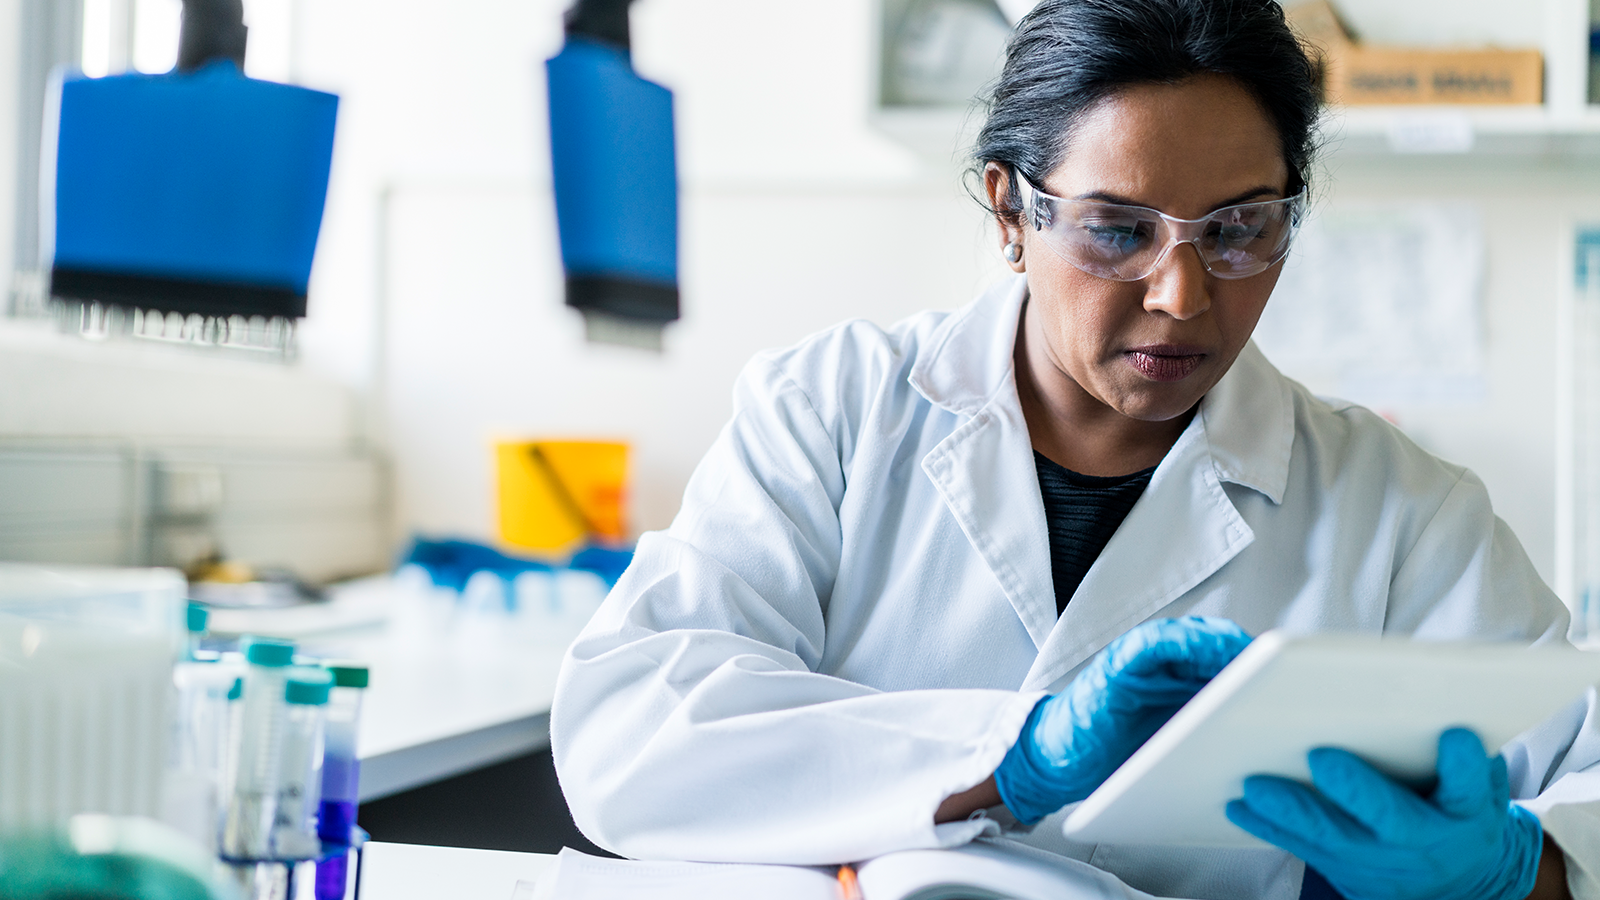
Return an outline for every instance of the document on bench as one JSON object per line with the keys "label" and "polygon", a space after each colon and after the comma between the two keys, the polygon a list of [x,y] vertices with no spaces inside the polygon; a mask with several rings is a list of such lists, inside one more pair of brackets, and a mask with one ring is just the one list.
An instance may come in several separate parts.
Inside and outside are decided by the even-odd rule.
{"label": "document on bench", "polygon": [[[1130,888],[1110,874],[1080,862],[1001,839],[981,839],[971,845],[947,850],[909,850],[884,855],[857,866],[862,900],[1155,900],[1150,895]],[[636,861],[599,858],[563,848],[552,867],[545,872],[532,896],[538,900],[730,900],[840,900],[841,892],[834,867]]]}

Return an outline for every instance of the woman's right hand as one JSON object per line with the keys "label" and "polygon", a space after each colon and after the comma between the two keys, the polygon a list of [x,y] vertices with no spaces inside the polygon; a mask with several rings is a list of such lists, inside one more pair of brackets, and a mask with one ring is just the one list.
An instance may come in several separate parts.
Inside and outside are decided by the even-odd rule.
{"label": "woman's right hand", "polygon": [[1069,803],[1084,799],[1250,642],[1252,638],[1230,620],[1208,616],[1148,621],[1111,642],[1061,693],[1041,700],[1030,715],[1018,739],[994,774],[1001,800],[1018,820],[1029,825]]}

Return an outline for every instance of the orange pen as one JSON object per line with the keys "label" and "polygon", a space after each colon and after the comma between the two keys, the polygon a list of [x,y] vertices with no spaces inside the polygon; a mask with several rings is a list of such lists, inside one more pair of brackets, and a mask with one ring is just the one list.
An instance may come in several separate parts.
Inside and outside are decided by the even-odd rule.
{"label": "orange pen", "polygon": [[845,864],[838,867],[837,876],[843,900],[862,900],[862,895],[859,886],[855,869],[850,864]]}

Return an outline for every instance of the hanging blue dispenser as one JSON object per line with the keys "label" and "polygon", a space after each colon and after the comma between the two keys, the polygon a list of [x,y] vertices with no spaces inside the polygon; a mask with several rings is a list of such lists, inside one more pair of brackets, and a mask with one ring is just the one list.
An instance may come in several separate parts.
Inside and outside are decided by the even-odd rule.
{"label": "hanging blue dispenser", "polygon": [[566,303],[584,313],[589,339],[660,349],[661,328],[680,317],[677,275],[678,206],[671,91],[639,76],[631,66],[627,0],[579,0],[565,16],[566,40],[561,52],[547,62],[554,195],[565,280]]}
{"label": "hanging blue dispenser", "polygon": [[45,228],[53,297],[60,301],[139,314],[156,324],[169,315],[203,317],[223,339],[229,324],[255,319],[291,324],[306,314],[307,288],[328,186],[338,99],[334,94],[245,77],[242,72],[246,33],[239,0],[185,0],[178,69],[161,75],[127,74],[100,78],[64,77],[54,98],[55,128],[48,127],[42,209],[54,213],[53,228]]}

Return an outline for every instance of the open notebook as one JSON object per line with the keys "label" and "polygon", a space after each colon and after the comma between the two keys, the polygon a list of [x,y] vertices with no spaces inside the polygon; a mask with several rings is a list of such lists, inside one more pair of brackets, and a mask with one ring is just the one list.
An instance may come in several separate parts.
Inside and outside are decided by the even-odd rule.
{"label": "open notebook", "polygon": [[[983,840],[950,850],[912,850],[886,854],[858,866],[862,900],[1004,900],[1153,900],[1152,896],[1128,887],[1113,876],[1088,865],[1005,840]],[[599,858],[564,848],[531,895],[539,900],[619,900],[841,900],[841,890],[832,867],[631,861]]]}

